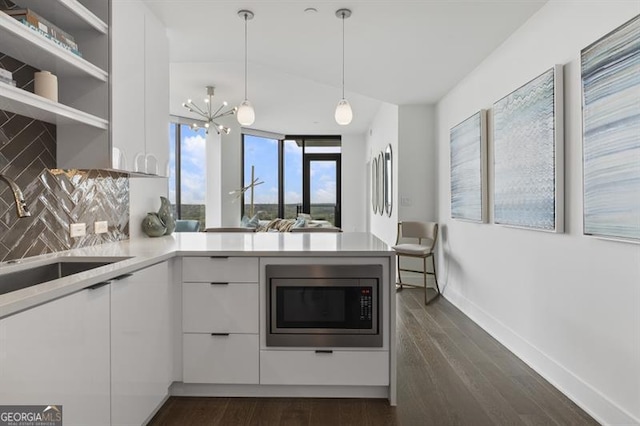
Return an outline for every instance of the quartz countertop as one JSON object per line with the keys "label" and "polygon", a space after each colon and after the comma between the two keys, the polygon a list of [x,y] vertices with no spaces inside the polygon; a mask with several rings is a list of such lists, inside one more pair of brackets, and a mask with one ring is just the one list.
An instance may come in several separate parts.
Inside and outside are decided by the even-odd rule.
{"label": "quartz countertop", "polygon": [[370,233],[347,233],[180,233],[158,238],[143,238],[112,243],[48,254],[25,259],[15,263],[5,262],[0,264],[0,275],[19,271],[67,259],[80,257],[86,260],[100,261],[105,258],[128,258],[112,264],[8,293],[0,296],[0,318],[76,292],[85,288],[175,257],[194,256],[254,256],[259,257],[282,256],[315,256],[326,257],[349,256],[363,257],[374,256],[392,257],[394,253],[388,245]]}

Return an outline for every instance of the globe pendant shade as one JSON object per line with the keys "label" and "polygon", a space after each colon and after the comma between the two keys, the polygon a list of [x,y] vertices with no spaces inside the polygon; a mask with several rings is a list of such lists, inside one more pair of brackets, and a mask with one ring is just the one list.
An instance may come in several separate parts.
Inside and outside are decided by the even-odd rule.
{"label": "globe pendant shade", "polygon": [[346,125],[350,124],[353,118],[353,113],[351,107],[349,103],[346,99],[341,99],[336,108],[335,114],[335,118],[336,122],[340,125]]}
{"label": "globe pendant shade", "polygon": [[236,114],[237,116],[237,120],[241,125],[246,126],[253,124],[255,120],[255,113],[250,101],[246,100],[241,103],[238,109]]}

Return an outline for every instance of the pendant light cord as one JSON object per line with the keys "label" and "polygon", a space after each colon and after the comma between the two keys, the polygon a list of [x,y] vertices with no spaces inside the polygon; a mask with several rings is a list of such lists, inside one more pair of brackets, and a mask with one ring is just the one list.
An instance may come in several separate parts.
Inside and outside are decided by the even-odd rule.
{"label": "pendant light cord", "polygon": [[344,22],[345,18],[345,14],[346,13],[342,12],[342,99],[346,98],[345,97],[344,93],[345,81],[345,24]]}
{"label": "pendant light cord", "polygon": [[245,27],[245,95],[244,100],[247,101],[247,90],[248,64],[248,38],[247,21],[248,17],[246,11],[244,15]]}

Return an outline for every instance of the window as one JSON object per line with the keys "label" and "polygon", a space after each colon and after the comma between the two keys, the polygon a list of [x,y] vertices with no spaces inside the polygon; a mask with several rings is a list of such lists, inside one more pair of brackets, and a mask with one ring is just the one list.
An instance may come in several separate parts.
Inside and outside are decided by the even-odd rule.
{"label": "window", "polygon": [[289,137],[279,140],[244,134],[243,139],[243,158],[242,187],[251,183],[251,170],[254,169],[254,177],[261,183],[254,188],[252,205],[250,188],[245,194],[241,213],[250,217],[254,213],[260,212],[260,218],[266,220],[277,218],[296,218],[299,213],[310,213],[314,219],[325,220],[335,226],[340,226],[340,174],[341,138],[332,136]]}
{"label": "window", "polygon": [[206,183],[206,137],[204,129],[193,130],[188,125],[171,122],[169,132],[170,161],[169,186],[169,200],[173,203],[175,218],[182,219],[199,220],[201,229],[205,229],[205,205]]}

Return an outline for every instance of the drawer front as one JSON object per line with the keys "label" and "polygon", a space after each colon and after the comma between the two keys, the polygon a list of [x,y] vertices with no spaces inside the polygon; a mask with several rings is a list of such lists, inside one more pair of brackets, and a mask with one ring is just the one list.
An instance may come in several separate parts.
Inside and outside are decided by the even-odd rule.
{"label": "drawer front", "polygon": [[389,384],[389,353],[384,351],[358,351],[333,351],[333,353],[317,353],[313,350],[303,351],[270,351],[266,350],[260,352],[260,383],[278,385],[326,385],[385,386]]}
{"label": "drawer front", "polygon": [[257,384],[259,379],[259,336],[250,334],[231,334],[227,336],[213,336],[209,334],[183,334],[183,383],[241,384]]}
{"label": "drawer front", "polygon": [[259,263],[258,258],[252,257],[184,257],[182,261],[182,274],[184,282],[258,282],[259,276]]}
{"label": "drawer front", "polygon": [[226,285],[205,283],[183,283],[183,332],[202,333],[220,332],[227,333],[252,333],[257,334],[259,329],[259,298],[258,283],[231,283]]}

